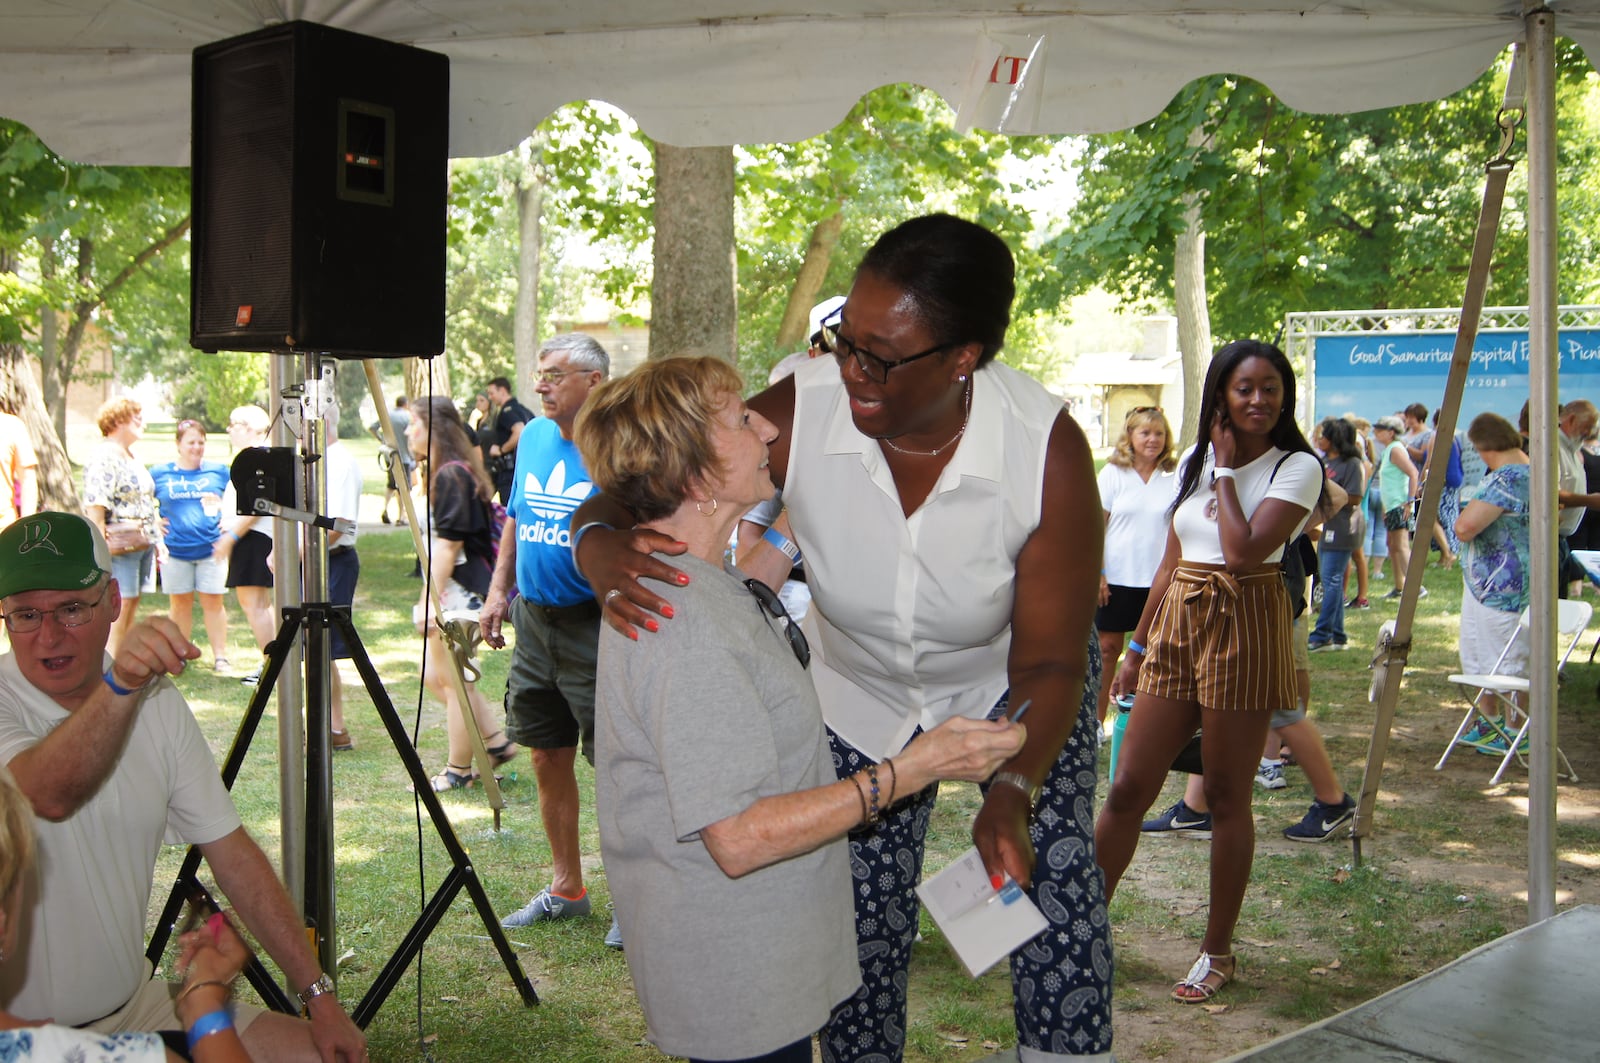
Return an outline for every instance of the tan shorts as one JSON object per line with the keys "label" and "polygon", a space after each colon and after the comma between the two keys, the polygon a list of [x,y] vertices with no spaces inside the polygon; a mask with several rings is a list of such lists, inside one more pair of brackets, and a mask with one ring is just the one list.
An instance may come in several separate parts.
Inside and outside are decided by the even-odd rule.
{"label": "tan shorts", "polygon": [[[180,985],[151,978],[153,970],[146,959],[145,964],[146,978],[130,999],[118,1010],[96,1021],[85,1024],[85,1028],[101,1033],[184,1031],[184,1025],[176,1012],[174,1000]],[[258,1008],[235,1000],[234,1027],[241,1037],[250,1024],[264,1011]]]}
{"label": "tan shorts", "polygon": [[1148,632],[1146,656],[1139,675],[1138,692],[1169,699],[1194,702],[1213,710],[1273,711],[1295,704],[1290,607],[1279,566],[1274,563],[1240,576],[1229,575],[1222,566],[1179,562]]}

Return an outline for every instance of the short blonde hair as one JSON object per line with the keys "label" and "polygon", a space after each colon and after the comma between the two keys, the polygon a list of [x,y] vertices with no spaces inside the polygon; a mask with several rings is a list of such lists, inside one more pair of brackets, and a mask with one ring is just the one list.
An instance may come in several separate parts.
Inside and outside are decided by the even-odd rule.
{"label": "short blonde hair", "polygon": [[1131,435],[1137,428],[1155,426],[1160,427],[1165,435],[1165,447],[1157,462],[1158,468],[1167,473],[1176,468],[1177,460],[1171,426],[1160,407],[1135,408],[1127,414],[1123,431],[1112,454],[1107,458],[1107,464],[1130,469],[1135,465],[1132,452]]}
{"label": "short blonde hair", "polygon": [[125,396],[109,400],[101,405],[96,416],[96,425],[103,436],[108,436],[123,425],[130,422],[143,411],[141,404]]}
{"label": "short blonde hair", "polygon": [[[0,905],[8,901],[19,879],[32,865],[35,842],[33,816],[30,804],[7,769],[0,765]],[[14,918],[20,913],[7,913],[9,918]]]}
{"label": "short blonde hair", "polygon": [[744,384],[735,367],[720,358],[706,357],[675,357],[647,362],[627,375],[601,384],[593,390],[575,420],[574,439],[594,483],[646,522],[675,513],[695,484],[720,470],[714,442],[714,416],[729,401],[739,402]]}

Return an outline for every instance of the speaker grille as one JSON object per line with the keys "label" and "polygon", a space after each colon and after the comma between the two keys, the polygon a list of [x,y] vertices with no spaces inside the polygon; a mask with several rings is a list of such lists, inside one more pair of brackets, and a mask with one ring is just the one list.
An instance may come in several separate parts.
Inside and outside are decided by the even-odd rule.
{"label": "speaker grille", "polygon": [[191,344],[203,350],[265,351],[312,350],[343,357],[432,356],[443,351],[449,65],[445,56],[305,21],[294,21],[195,49],[193,66],[193,194]]}
{"label": "speaker grille", "polygon": [[[294,146],[292,53],[279,42],[255,41],[214,57],[200,69],[203,170],[220,178],[196,183],[197,214],[207,220],[195,251],[197,330],[206,333],[228,333],[243,329],[260,336],[285,337],[290,333]],[[244,307],[249,307],[249,321],[238,320]],[[226,270],[212,267],[227,262]]]}

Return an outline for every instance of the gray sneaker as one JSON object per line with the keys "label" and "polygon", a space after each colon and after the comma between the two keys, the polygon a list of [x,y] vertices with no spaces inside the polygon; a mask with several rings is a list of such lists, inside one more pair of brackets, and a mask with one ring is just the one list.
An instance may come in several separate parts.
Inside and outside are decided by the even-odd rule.
{"label": "gray sneaker", "polygon": [[1264,789],[1271,791],[1286,788],[1288,784],[1284,776],[1282,763],[1259,764],[1255,782]]}
{"label": "gray sneaker", "polygon": [[564,898],[554,894],[547,888],[540,891],[527,905],[503,919],[500,926],[507,929],[523,928],[540,921],[587,916],[591,910],[591,903],[586,890],[582,897],[574,899]]}
{"label": "gray sneaker", "polygon": [[622,950],[624,946],[622,934],[617,918],[614,914],[610,926],[603,941],[606,947],[617,950]]}

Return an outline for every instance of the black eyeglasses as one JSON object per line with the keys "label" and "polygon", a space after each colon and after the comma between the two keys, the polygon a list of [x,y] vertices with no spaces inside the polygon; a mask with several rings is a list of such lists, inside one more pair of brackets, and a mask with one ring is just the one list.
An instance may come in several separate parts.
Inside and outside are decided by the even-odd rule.
{"label": "black eyeglasses", "polygon": [[753,578],[744,580],[744,585],[768,614],[775,619],[783,621],[788,642],[802,668],[808,667],[810,656],[809,644],[802,631],[790,616],[779,598],[765,583]]}
{"label": "black eyeglasses", "polygon": [[883,359],[863,348],[857,346],[838,332],[842,314],[836,314],[822,323],[820,347],[826,352],[833,354],[842,366],[846,359],[853,358],[861,372],[871,380],[881,384],[887,382],[889,372],[896,368],[942,352],[957,344],[953,342],[942,343],[916,354],[893,361]]}

